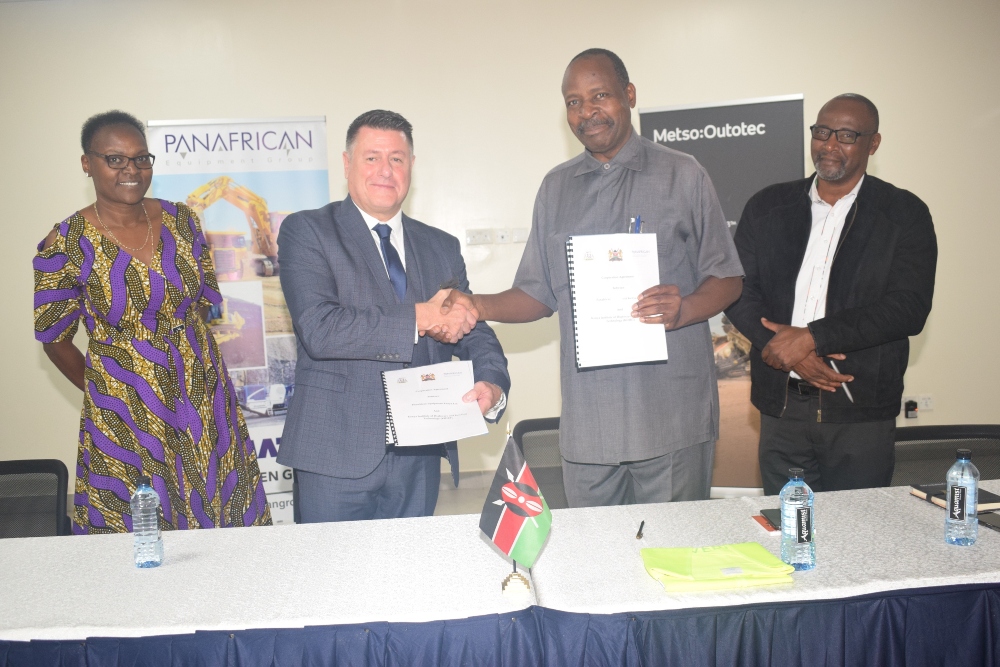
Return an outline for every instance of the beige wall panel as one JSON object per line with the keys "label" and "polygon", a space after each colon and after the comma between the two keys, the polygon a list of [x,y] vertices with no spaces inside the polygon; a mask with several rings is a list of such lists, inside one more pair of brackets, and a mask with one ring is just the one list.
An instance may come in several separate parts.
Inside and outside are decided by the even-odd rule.
{"label": "beige wall panel", "polygon": [[[537,184],[549,168],[581,151],[564,122],[559,85],[568,58],[586,47],[603,46],[620,53],[630,70],[642,108],[804,92],[807,122],[825,100],[842,91],[869,95],[882,110],[883,143],[870,172],[918,194],[930,206],[939,232],[940,258],[935,306],[925,332],[914,340],[906,392],[933,395],[935,410],[920,415],[920,424],[999,422],[995,386],[1000,368],[995,350],[1000,320],[994,301],[1000,233],[995,178],[1000,120],[1000,6],[993,0],[961,2],[678,2],[533,2],[475,3],[446,0],[411,2],[144,2],[50,0],[0,3],[0,176],[7,272],[0,294],[3,400],[0,406],[0,458],[56,457],[73,467],[81,396],[50,366],[32,335],[30,257],[51,226],[93,199],[79,166],[78,128],[89,114],[120,106],[144,119],[327,116],[330,132],[331,194],[339,199],[345,191],[339,158],[345,126],[361,111],[379,106],[400,111],[414,123],[417,160],[407,212],[463,238],[465,228],[528,227]],[[508,415],[511,422],[560,412],[556,318],[530,325],[496,327],[509,355],[514,384]],[[510,286],[523,245],[465,247],[473,289],[490,292]],[[496,428],[488,435],[462,443],[465,469],[495,467],[504,435]]]}

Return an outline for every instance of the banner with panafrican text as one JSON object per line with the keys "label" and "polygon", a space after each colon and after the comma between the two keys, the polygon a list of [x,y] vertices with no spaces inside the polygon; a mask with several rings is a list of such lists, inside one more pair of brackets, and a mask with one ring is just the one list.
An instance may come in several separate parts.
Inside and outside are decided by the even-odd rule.
{"label": "banner with panafrican text", "polygon": [[187,204],[200,217],[225,301],[210,312],[210,324],[230,372],[256,451],[274,523],[292,523],[292,471],[276,463],[288,399],[293,395],[296,348],[291,321],[280,286],[276,239],[283,219],[292,212],[322,207],[329,202],[325,117],[276,119],[149,121],[148,146],[157,159],[152,196]]}

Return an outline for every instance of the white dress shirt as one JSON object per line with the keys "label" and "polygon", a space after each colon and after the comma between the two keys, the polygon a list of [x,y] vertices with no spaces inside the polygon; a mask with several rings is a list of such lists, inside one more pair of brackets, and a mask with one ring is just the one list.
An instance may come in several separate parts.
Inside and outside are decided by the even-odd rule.
{"label": "white dress shirt", "polygon": [[[851,191],[831,205],[824,201],[818,194],[818,175],[813,181],[809,193],[811,204],[812,223],[806,250],[796,282],[795,297],[791,326],[805,327],[813,321],[825,317],[828,287],[832,265],[844,226],[864,179],[864,175]],[[790,376],[797,378],[801,377],[793,371]]]}

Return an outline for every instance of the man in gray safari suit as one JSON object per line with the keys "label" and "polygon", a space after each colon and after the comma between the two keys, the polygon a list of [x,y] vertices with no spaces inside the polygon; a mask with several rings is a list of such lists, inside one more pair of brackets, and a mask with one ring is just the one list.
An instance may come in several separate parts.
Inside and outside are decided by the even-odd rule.
{"label": "man in gray safari suit", "polygon": [[[296,390],[289,404],[278,461],[295,469],[294,498],[296,521],[302,523],[432,515],[436,504],[440,479],[440,456],[448,455],[457,485],[457,450],[454,442],[418,447],[387,446],[387,419],[381,372],[448,361],[454,356],[473,362],[476,383],[464,400],[477,401],[486,418],[496,422],[505,407],[510,384],[504,353],[492,330],[460,307],[443,316],[440,306],[448,291],[439,288],[449,284],[468,290],[468,281],[457,238],[403,215],[400,207],[408,192],[414,158],[411,123],[395,112],[377,110],[364,113],[349,126],[343,159],[350,197],[317,210],[297,212],[283,221],[278,238],[281,284],[293,321],[297,341]],[[438,340],[423,335],[432,331]]]}
{"label": "man in gray safari suit", "polygon": [[[568,124],[585,149],[581,154],[551,170],[544,178],[537,194],[531,230],[511,289],[492,295],[464,295],[454,290],[442,308],[463,305],[483,320],[510,323],[534,321],[559,310],[562,409],[559,440],[566,497],[571,507],[708,499],[719,423],[719,403],[708,319],[736,300],[741,292],[742,268],[711,180],[693,157],[648,141],[632,130],[631,109],[636,105],[636,90],[620,57],[604,49],[589,49],[574,57],[564,73],[562,90]],[[660,282],[637,295],[631,315],[643,324],[663,328],[670,361],[576,369],[571,295],[565,245],[571,235],[621,233],[628,218],[638,214],[644,232],[656,234]]]}

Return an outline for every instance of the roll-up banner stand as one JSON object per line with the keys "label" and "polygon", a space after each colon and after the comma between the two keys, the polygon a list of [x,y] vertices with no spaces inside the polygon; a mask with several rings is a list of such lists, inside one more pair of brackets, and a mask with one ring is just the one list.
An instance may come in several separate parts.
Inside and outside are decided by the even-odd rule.
{"label": "roll-up banner stand", "polygon": [[257,453],[261,473],[274,523],[292,523],[292,473],[276,462],[288,401],[293,393],[296,349],[291,320],[279,283],[280,266],[277,260],[277,236],[283,219],[292,212],[322,207],[329,203],[325,117],[271,119],[149,121],[149,149],[156,157],[152,196],[187,204],[201,218],[224,300],[221,305],[212,309],[209,322],[228,368]]}
{"label": "roll-up banner stand", "polygon": [[[694,156],[707,171],[717,191],[730,231],[734,234],[744,206],[751,196],[768,185],[804,178],[803,94],[797,94],[699,105],[639,109],[641,135],[649,140]],[[739,333],[722,314],[710,320],[720,395],[720,436],[716,450],[713,487],[760,487],[761,481],[757,461],[760,416],[750,403],[749,341]]]}

